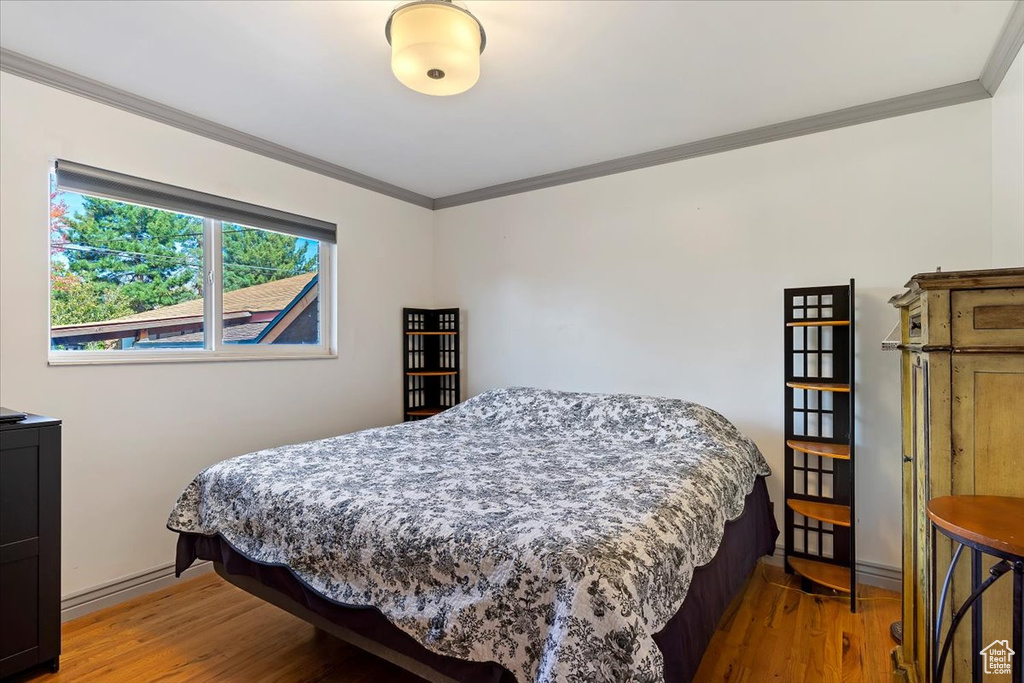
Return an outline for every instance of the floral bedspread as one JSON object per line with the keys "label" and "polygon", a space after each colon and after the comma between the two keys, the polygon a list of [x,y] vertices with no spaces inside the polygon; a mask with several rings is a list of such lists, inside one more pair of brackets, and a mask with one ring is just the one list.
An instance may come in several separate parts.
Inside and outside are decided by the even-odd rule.
{"label": "floral bedspread", "polygon": [[201,472],[179,497],[167,524],[172,531],[220,536],[253,561],[286,564],[301,581],[326,598],[346,605],[373,606],[431,651],[468,660],[499,662],[523,682],[662,681],[663,660],[653,638],[682,606],[694,569],[714,558],[728,520],[738,517],[757,476],[771,473],[757,447],[720,414],[682,400],[513,388],[488,391],[430,419],[262,451],[220,462]]}

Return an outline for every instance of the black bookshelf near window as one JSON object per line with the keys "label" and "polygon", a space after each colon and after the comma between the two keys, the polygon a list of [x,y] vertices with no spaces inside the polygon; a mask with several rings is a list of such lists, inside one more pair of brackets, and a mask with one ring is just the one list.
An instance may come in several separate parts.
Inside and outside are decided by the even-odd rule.
{"label": "black bookshelf near window", "polygon": [[59,666],[60,644],[60,491],[61,440],[59,420],[28,414],[22,420],[0,422],[0,679],[41,664],[47,664],[55,673]]}
{"label": "black bookshelf near window", "polygon": [[428,309],[404,308],[403,313],[404,385],[404,420],[409,421],[426,419],[460,403],[460,353],[459,308]]}
{"label": "black bookshelf near window", "polygon": [[785,542],[786,572],[799,574],[807,591],[814,584],[851,595],[851,611],[856,612],[855,485],[855,328],[854,279],[847,285],[786,289],[784,293],[785,331]]}

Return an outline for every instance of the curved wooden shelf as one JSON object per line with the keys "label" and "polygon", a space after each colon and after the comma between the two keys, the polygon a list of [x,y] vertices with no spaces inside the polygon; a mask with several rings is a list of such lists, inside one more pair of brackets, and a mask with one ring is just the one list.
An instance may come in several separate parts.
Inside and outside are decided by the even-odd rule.
{"label": "curved wooden shelf", "polygon": [[444,376],[457,375],[459,371],[420,371],[407,371],[406,374],[408,376]]}
{"label": "curved wooden shelf", "polygon": [[849,527],[851,518],[849,506],[809,501],[797,499],[787,499],[787,505],[796,512],[806,517],[833,524],[838,526]]}
{"label": "curved wooden shelf", "polygon": [[414,336],[434,336],[455,335],[459,333],[456,331],[406,331],[405,335]]}
{"label": "curved wooden shelf", "polygon": [[821,391],[825,391],[847,393],[851,392],[849,384],[829,383],[800,382],[787,382],[786,386],[791,388]]}
{"label": "curved wooden shelf", "polygon": [[850,571],[848,567],[801,558],[792,557],[787,559],[791,568],[800,575],[816,583],[841,592],[850,593]]}
{"label": "curved wooden shelf", "polygon": [[815,455],[837,459],[850,460],[850,446],[845,444],[825,443],[795,440],[787,440],[786,445],[794,450]]}
{"label": "curved wooden shelf", "polygon": [[799,327],[822,326],[850,326],[850,320],[824,320],[820,321],[806,320],[807,321],[791,322],[786,324],[787,327]]}
{"label": "curved wooden shelf", "polygon": [[412,408],[406,411],[406,415],[411,416],[432,416],[440,413],[447,409],[447,407],[440,407],[436,406],[434,407],[420,407]]}

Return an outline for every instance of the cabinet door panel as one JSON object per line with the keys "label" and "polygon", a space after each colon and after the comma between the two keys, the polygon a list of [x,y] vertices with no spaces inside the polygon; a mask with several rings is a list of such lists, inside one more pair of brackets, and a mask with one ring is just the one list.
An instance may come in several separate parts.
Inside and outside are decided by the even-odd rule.
{"label": "cabinet door panel", "polygon": [[38,557],[28,557],[17,561],[0,564],[0,613],[3,617],[0,621],[0,660],[13,656],[37,645],[39,623],[37,605]]}
{"label": "cabinet door panel", "polygon": [[[952,424],[953,450],[953,494],[1024,496],[1024,409],[1020,400],[1024,395],[1024,354],[958,354],[953,361],[953,383],[954,407]],[[1012,637],[1012,578],[1004,577],[985,594],[983,601],[982,647],[995,640]],[[954,664],[955,680],[968,680],[973,661],[977,661],[971,641],[968,622],[957,636]],[[958,604],[971,592],[966,561],[961,571],[957,572],[953,586],[954,599]],[[985,555],[983,561],[983,578],[998,559]],[[985,680],[999,681],[1001,677],[990,675]]]}
{"label": "cabinet door panel", "polygon": [[37,537],[39,532],[38,525],[38,490],[39,452],[37,446],[22,448],[5,448],[0,463],[0,504],[2,508],[0,515],[0,546]]}

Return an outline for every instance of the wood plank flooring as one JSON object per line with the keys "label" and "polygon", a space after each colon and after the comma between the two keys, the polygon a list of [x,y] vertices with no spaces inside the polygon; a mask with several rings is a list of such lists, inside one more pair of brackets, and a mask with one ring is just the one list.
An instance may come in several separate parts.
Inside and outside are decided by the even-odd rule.
{"label": "wood plank flooring", "polygon": [[[106,681],[176,681],[263,682],[411,683],[422,680],[360,650],[315,631],[312,626],[222,581],[216,574],[209,574],[64,624],[61,669],[56,675],[38,669],[14,680],[47,683]],[[776,584],[797,587],[799,582],[772,565],[756,571],[725,614],[698,672],[697,683],[724,681],[748,683],[755,681],[818,682],[892,681],[888,657],[893,645],[888,633],[889,624],[900,617],[897,594],[870,587],[862,588],[859,612],[851,615],[844,599],[810,596]]]}

